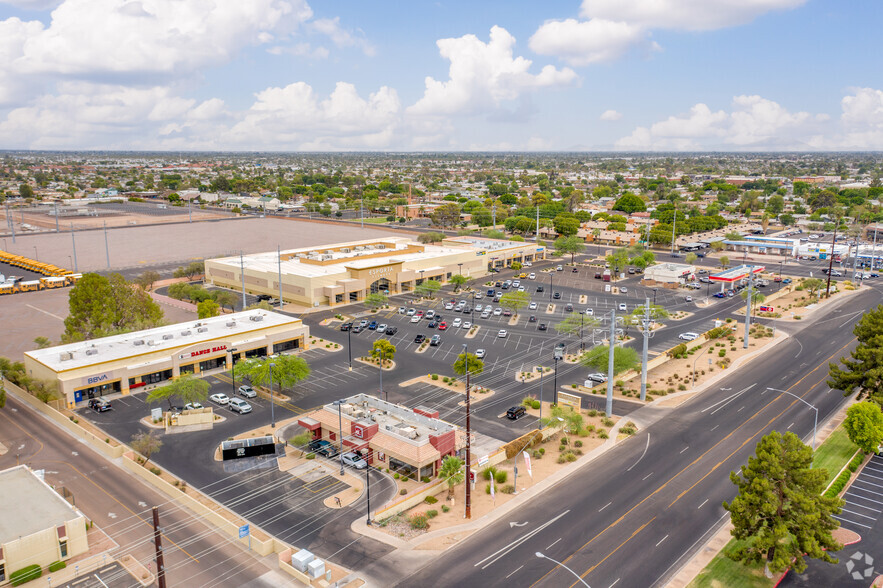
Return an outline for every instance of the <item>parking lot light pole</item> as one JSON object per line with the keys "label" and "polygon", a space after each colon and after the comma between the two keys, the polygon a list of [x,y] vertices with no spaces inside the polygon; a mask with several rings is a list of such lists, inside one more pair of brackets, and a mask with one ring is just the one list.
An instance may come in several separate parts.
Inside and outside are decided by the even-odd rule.
{"label": "parking lot light pole", "polygon": [[339,447],[340,469],[340,475],[343,476],[344,475],[343,454],[343,439],[342,420],[342,416],[341,407],[345,400],[336,400],[331,404],[337,405],[338,409],[339,417]]}
{"label": "parking lot light pole", "polygon": [[562,351],[556,350],[554,353],[554,379],[553,400],[553,404],[557,405],[558,394],[557,383],[557,366],[558,362],[562,357]]}
{"label": "parking lot light pole", "polygon": [[349,371],[352,371],[352,352],[351,335],[352,323],[350,327],[347,331],[348,339],[349,368]]}
{"label": "parking lot light pole", "polygon": [[236,393],[235,378],[235,359],[234,355],[238,350],[235,348],[231,348],[228,352],[231,358],[231,375],[233,390],[232,390],[234,397]]}
{"label": "parking lot light pole", "polygon": [[615,324],[616,312],[613,308],[611,311],[611,320],[609,337],[608,370],[606,405],[605,411],[608,418],[612,416],[613,398],[614,357],[615,353]]}
{"label": "parking lot light pole", "polygon": [[815,414],[813,435],[812,448],[814,452],[816,448],[816,438],[818,415],[818,408],[805,400],[801,397],[785,390],[777,389],[768,387],[767,389],[778,392],[787,394],[793,397],[802,402],[814,410]]}
{"label": "parking lot light pole", "polygon": [[471,423],[470,416],[471,406],[470,383],[470,371],[468,361],[468,345],[463,343],[463,350],[464,364],[466,375],[466,385],[465,389],[466,401],[466,460],[467,476],[465,494],[465,509],[464,518],[471,519],[471,442]]}
{"label": "parking lot light pole", "polygon": [[656,303],[657,288],[653,288],[654,297],[653,300],[653,304],[655,307]]}
{"label": "parking lot light pole", "polygon": [[[271,362],[270,364],[271,374],[270,398],[271,406],[271,428],[275,428],[274,403],[273,395],[274,385],[274,373],[275,363]],[[281,392],[281,381],[280,383],[280,394]]]}
{"label": "parking lot light pole", "polygon": [[542,414],[543,392],[543,378],[544,370],[543,366],[540,366],[540,378],[539,382],[540,386],[540,407],[539,411],[540,411],[538,423],[538,430],[542,430]]}
{"label": "parking lot light pole", "polygon": [[550,303],[553,298],[553,276],[554,274],[550,272],[549,277],[550,275],[550,290],[549,297]]}
{"label": "parking lot light pole", "polygon": [[384,393],[383,386],[383,379],[382,375],[383,369],[383,365],[385,357],[383,349],[381,347],[380,352],[380,371],[379,369],[380,374],[379,378],[380,392],[380,396],[386,401],[387,399]]}
{"label": "parking lot light pole", "polygon": [[370,465],[366,464],[366,477],[365,484],[367,499],[367,503],[366,524],[371,527],[372,524],[370,514],[370,484],[369,477]]}

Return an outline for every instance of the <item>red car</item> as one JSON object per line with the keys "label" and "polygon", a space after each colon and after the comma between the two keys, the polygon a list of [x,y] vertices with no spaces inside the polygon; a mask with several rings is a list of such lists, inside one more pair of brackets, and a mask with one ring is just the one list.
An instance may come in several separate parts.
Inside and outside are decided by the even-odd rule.
{"label": "red car", "polygon": [[446,330],[448,325],[447,324],[446,322],[442,322],[438,325],[437,329],[442,331]]}

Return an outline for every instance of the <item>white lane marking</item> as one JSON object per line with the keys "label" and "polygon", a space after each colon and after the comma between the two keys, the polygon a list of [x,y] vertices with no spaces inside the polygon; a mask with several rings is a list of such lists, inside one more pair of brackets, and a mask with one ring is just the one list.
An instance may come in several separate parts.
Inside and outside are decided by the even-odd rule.
{"label": "white lane marking", "polygon": [[697,508],[697,509],[701,509],[709,500],[710,499],[707,499],[701,503]]}
{"label": "white lane marking", "polygon": [[650,436],[648,432],[647,439],[647,441],[643,452],[639,459],[629,468],[625,471],[631,471],[643,458],[646,454],[647,451],[649,447]]}
{"label": "white lane marking", "polygon": [[523,543],[569,513],[569,509],[550,520],[500,549],[496,552],[475,563],[473,567],[481,567],[481,569],[485,569],[503,557]]}
{"label": "white lane marking", "polygon": [[651,472],[651,473],[644,477],[642,480],[646,480],[653,475],[653,472]]}
{"label": "white lane marking", "polygon": [[611,502],[609,502],[600,509],[597,511],[600,512],[602,511],[612,504],[612,500]]}
{"label": "white lane marking", "polygon": [[665,541],[669,535],[668,534],[660,540],[656,545],[657,548],[661,543]]}
{"label": "white lane marking", "polygon": [[556,544],[562,540],[562,538],[559,538],[551,544],[546,548],[547,551]]}
{"label": "white lane marking", "polygon": [[719,427],[719,425],[715,425],[710,431],[714,431],[715,429]]}
{"label": "white lane marking", "polygon": [[787,429],[791,430],[790,429],[794,424],[794,422],[792,422],[787,428]]}
{"label": "white lane marking", "polygon": [[689,446],[685,447],[682,451],[681,449],[680,455],[681,454],[688,450],[689,448]]}
{"label": "white lane marking", "polygon": [[842,521],[850,524],[859,526],[870,529],[872,528],[872,526],[866,525],[852,521],[848,519],[841,518],[836,515],[832,515],[834,519],[835,518]]}
{"label": "white lane marking", "polygon": [[64,318],[52,313],[42,309],[36,307],[31,305],[32,304],[26,304],[24,305],[36,311],[40,312],[57,319],[61,321],[62,321],[66,320]]}
{"label": "white lane marking", "polygon": [[518,571],[523,568],[523,564],[522,566],[520,566],[514,570],[508,575],[505,578],[507,579],[513,575]]}
{"label": "white lane marking", "polygon": [[732,395],[717,402],[709,406],[701,411],[699,412],[704,412],[710,409],[715,408],[715,410],[710,414],[714,414],[728,403],[740,395],[754,387],[757,384],[755,383],[737,392]]}
{"label": "white lane marking", "polygon": [[620,578],[618,578],[607,588],[613,588],[620,580]]}
{"label": "white lane marking", "polygon": [[739,409],[738,408],[737,413],[742,411],[742,409],[743,411],[745,407],[744,405]]}

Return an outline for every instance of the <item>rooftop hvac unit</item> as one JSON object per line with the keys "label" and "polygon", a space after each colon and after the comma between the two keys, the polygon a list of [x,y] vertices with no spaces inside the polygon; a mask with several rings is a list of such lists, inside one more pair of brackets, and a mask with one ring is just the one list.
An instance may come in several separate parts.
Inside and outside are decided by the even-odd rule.
{"label": "rooftop hvac unit", "polygon": [[341,251],[343,253],[349,253],[351,252],[351,248],[342,248]]}
{"label": "rooftop hvac unit", "polygon": [[197,330],[198,333],[203,333],[208,331],[208,328],[206,327],[199,327]]}
{"label": "rooftop hvac unit", "polygon": [[341,404],[340,406],[340,410],[343,414],[352,415],[353,413],[353,407],[351,404],[345,403],[347,404]]}
{"label": "rooftop hvac unit", "polygon": [[144,345],[145,341],[142,339],[138,339],[140,340],[135,340],[133,343],[133,345],[137,346]]}
{"label": "rooftop hvac unit", "polygon": [[366,245],[365,248],[366,250],[370,250],[369,251],[374,249],[374,246],[372,245]]}
{"label": "rooftop hvac unit", "polygon": [[160,344],[160,341],[152,340],[151,340],[147,342],[148,347],[149,346],[155,346]]}
{"label": "rooftop hvac unit", "polygon": [[228,321],[227,323],[226,321],[226,326],[231,328],[236,326],[236,322],[234,321]]}
{"label": "rooftop hvac unit", "polygon": [[402,436],[407,438],[414,439],[417,437],[417,432],[416,428],[407,426],[409,427],[402,427],[398,429],[398,433]]}
{"label": "rooftop hvac unit", "polygon": [[362,251],[366,248],[363,246],[357,246],[353,249],[358,252],[358,251]]}
{"label": "rooftop hvac unit", "polygon": [[181,336],[188,336],[192,334],[191,330],[185,330],[180,333]]}
{"label": "rooftop hvac unit", "polygon": [[333,255],[328,254],[324,254],[320,256],[320,260],[324,261],[333,259]]}
{"label": "rooftop hvac unit", "polygon": [[336,252],[333,250],[325,250],[325,253],[328,254],[333,254]]}
{"label": "rooftop hvac unit", "polygon": [[85,352],[87,356],[95,355],[99,352],[98,351],[97,349],[91,349],[87,349],[86,352]]}
{"label": "rooftop hvac unit", "polygon": [[263,320],[264,316],[262,315],[253,315],[249,317],[251,321],[259,322]]}
{"label": "rooftop hvac unit", "polygon": [[297,253],[296,256],[298,258],[306,258],[307,256],[307,254],[303,253]]}
{"label": "rooftop hvac unit", "polygon": [[376,247],[378,249],[384,249],[386,248],[385,244],[377,244]]}
{"label": "rooftop hvac unit", "polygon": [[59,357],[60,361],[66,361],[71,360],[75,357],[74,356],[72,352],[62,352]]}
{"label": "rooftop hvac unit", "polygon": [[174,338],[173,334],[166,334],[162,336],[163,341],[164,340],[170,340]]}
{"label": "rooftop hvac unit", "polygon": [[366,412],[360,409],[357,409],[352,411],[352,416],[357,419],[360,419],[365,417],[366,416]]}

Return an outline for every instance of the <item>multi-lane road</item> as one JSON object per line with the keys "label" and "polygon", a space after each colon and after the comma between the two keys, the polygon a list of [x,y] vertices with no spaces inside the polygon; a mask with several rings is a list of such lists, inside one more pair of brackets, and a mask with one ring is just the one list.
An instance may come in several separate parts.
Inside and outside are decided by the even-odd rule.
{"label": "multi-lane road", "polygon": [[[747,461],[759,439],[770,430],[790,431],[811,439],[815,414],[795,396],[817,407],[821,423],[845,402],[844,396],[826,385],[828,363],[847,353],[855,342],[851,330],[862,311],[879,303],[882,295],[875,287],[862,292],[833,305],[807,323],[798,325],[792,336],[745,367],[720,380],[713,389],[685,403],[639,433],[506,517],[488,525],[465,541],[394,584],[401,586],[504,586],[571,586],[579,584],[579,577],[592,586],[662,586],[701,544],[709,531],[724,521],[726,513],[720,504],[736,494],[727,474]],[[381,564],[373,569],[384,582],[395,579],[382,576],[386,568]],[[639,411],[630,416],[640,422]]]}

